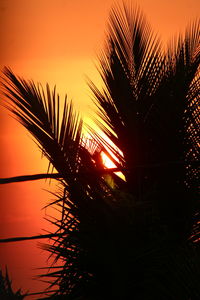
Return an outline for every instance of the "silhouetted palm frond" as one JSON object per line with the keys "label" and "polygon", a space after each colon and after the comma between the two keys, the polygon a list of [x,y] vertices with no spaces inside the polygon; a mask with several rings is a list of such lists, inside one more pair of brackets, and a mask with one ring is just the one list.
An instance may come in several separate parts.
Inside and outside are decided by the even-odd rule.
{"label": "silhouetted palm frond", "polygon": [[78,155],[78,150],[80,142],[82,122],[79,118],[77,114],[74,113],[72,103],[68,103],[66,97],[64,102],[63,115],[62,120],[60,120],[60,102],[59,95],[57,95],[55,89],[51,92],[48,84],[46,87],[46,94],[42,87],[38,85],[36,85],[31,81],[28,82],[15,76],[10,69],[5,68],[4,74],[5,74],[7,78],[3,84],[6,90],[5,95],[11,100],[12,104],[7,105],[8,109],[12,111],[25,128],[31,133],[38,143],[39,146],[52,164],[63,176],[64,179],[67,172],[69,181],[70,172],[75,174]]}
{"label": "silhouetted palm frond", "polygon": [[[109,27],[107,47],[100,60],[101,65],[100,69],[104,84],[104,90],[98,90],[92,82],[89,82],[94,94],[99,116],[102,121],[96,121],[100,128],[121,151],[122,155],[117,156],[120,164],[125,168],[124,174],[126,179],[127,189],[134,194],[137,200],[146,201],[155,201],[160,215],[162,210],[163,218],[169,218],[173,229],[179,227],[177,223],[173,225],[173,220],[181,218],[189,213],[188,221],[194,213],[193,201],[195,196],[191,192],[197,192],[198,168],[199,146],[198,128],[199,124],[199,111],[198,107],[199,93],[199,22],[195,22],[186,30],[185,37],[179,37],[178,40],[174,40],[166,54],[161,49],[159,41],[153,34],[145,18],[140,9],[130,9],[126,7],[114,9],[111,13]],[[136,165],[146,166],[136,172]],[[181,224],[180,228],[186,233]],[[188,223],[185,219],[182,223]],[[196,185],[192,181],[196,180]]]}
{"label": "silhouetted palm frond", "polygon": [[21,300],[25,298],[28,294],[22,294],[22,291],[19,289],[18,291],[14,292],[12,287],[12,283],[9,277],[7,267],[6,269],[6,273],[4,277],[1,270],[0,271],[0,298],[3,300],[14,300],[16,299]]}
{"label": "silhouetted palm frond", "polygon": [[143,123],[152,105],[151,95],[162,80],[165,66],[158,39],[154,36],[143,14],[139,9],[129,11],[125,6],[124,10],[116,9],[112,11],[110,18],[107,47],[100,60],[101,65],[100,70],[105,86],[103,91],[98,91],[92,83],[91,87],[96,97],[96,102],[99,108],[99,116],[112,130],[109,131],[103,124],[99,124],[102,129],[122,152],[124,157],[123,162],[124,167],[128,166],[129,170],[139,163],[145,163],[140,157],[143,156],[140,150],[144,151],[143,145],[138,144],[140,136],[143,136],[144,127]]}

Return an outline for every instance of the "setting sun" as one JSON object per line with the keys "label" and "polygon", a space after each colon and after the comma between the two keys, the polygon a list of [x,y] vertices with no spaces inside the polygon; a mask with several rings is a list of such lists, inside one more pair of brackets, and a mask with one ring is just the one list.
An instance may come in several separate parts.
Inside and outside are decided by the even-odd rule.
{"label": "setting sun", "polygon": [[116,168],[116,166],[108,157],[103,151],[101,154],[101,155],[103,163],[104,164],[106,168]]}

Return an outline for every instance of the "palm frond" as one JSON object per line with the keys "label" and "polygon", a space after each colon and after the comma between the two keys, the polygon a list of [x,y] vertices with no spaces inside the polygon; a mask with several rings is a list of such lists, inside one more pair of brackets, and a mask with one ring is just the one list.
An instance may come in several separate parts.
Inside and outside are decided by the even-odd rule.
{"label": "palm frond", "polygon": [[1,270],[0,271],[0,293],[1,299],[10,300],[8,299],[18,300],[16,299],[20,300],[24,299],[27,295],[28,297],[28,293],[23,294],[20,288],[18,291],[14,292],[12,285],[12,281],[10,279],[7,268],[6,267],[6,272],[4,276]]}
{"label": "palm frond", "polygon": [[[134,168],[134,165],[144,163],[144,157],[142,154],[144,150],[144,146],[140,137],[145,134],[144,121],[151,108],[153,100],[151,96],[162,79],[164,71],[164,59],[160,47],[160,42],[153,34],[145,17],[139,8],[129,10],[126,6],[121,9],[119,8],[112,10],[110,17],[107,47],[100,59],[100,71],[105,87],[102,91],[98,90],[93,83],[89,83],[95,97],[95,101],[98,108],[98,114],[101,120],[98,124],[101,129],[116,146],[122,151],[124,158],[121,162],[124,168]],[[127,175],[132,181],[132,175],[126,173],[125,176],[128,180]]]}
{"label": "palm frond", "polygon": [[[197,107],[199,91],[199,26],[197,21],[186,30],[185,37],[179,37],[165,54],[160,45],[159,39],[154,36],[149,25],[140,9],[126,6],[120,8],[114,8],[111,13],[109,25],[107,48],[100,59],[100,70],[105,87],[99,91],[91,81],[89,84],[94,94],[99,118],[96,122],[104,133],[121,151],[123,155],[119,157],[121,166],[126,170],[124,173],[128,190],[139,200],[150,199],[160,218],[171,224],[166,226],[180,228],[188,220],[194,215],[195,197],[191,188],[194,184],[193,178],[198,181],[197,171],[198,165],[193,164],[198,158],[198,133],[199,111]],[[159,164],[160,168],[145,168],[135,171],[136,165],[144,165],[149,166]],[[171,161],[178,162],[184,162],[178,166],[168,163]],[[177,218],[181,222],[181,226],[176,223]]]}
{"label": "palm frond", "polygon": [[71,172],[76,173],[77,153],[81,137],[82,122],[76,113],[74,113],[72,103],[68,103],[66,97],[64,104],[64,108],[63,117],[60,123],[59,119],[60,109],[60,101],[55,89],[51,93],[49,85],[46,86],[46,94],[41,86],[37,85],[37,86],[31,81],[28,82],[18,77],[16,77],[10,69],[7,68],[3,71],[6,77],[3,83],[4,93],[11,102],[5,105],[15,115],[17,119],[33,136],[41,149],[50,162],[63,177],[65,180],[66,174],[69,181]]}

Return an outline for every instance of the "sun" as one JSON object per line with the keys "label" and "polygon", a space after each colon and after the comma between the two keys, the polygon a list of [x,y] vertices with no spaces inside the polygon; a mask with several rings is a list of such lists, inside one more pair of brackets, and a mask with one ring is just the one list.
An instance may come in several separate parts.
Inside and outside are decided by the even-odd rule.
{"label": "sun", "polygon": [[116,166],[113,162],[112,160],[111,162],[111,158],[110,160],[107,155],[103,152],[101,152],[102,161],[104,166],[109,169],[112,168],[116,168]]}
{"label": "sun", "polygon": [[[116,150],[123,156],[123,152],[119,150],[106,135],[101,132],[95,124],[89,119],[88,125],[90,122],[94,127],[105,142],[108,145],[104,145],[105,148],[105,152],[102,150],[100,148],[97,141],[95,141],[95,140],[91,134],[86,131],[88,130],[84,130],[84,134],[82,138],[82,144],[90,153],[94,154],[96,150],[98,150],[99,147],[100,157],[101,155],[101,161],[103,165],[102,167],[109,169],[116,168],[117,168],[117,166],[114,162],[118,163],[120,161],[119,160],[109,148],[109,144],[114,150]],[[119,172],[114,172],[114,173],[126,182],[125,177],[122,172],[117,171]],[[105,153],[107,151],[108,155]]]}
{"label": "sun", "polygon": [[[103,152],[101,152],[102,161],[104,166],[109,169],[114,168],[116,168],[117,167],[109,157]],[[126,181],[125,178],[124,174],[121,172],[114,172],[115,174],[125,181]]]}

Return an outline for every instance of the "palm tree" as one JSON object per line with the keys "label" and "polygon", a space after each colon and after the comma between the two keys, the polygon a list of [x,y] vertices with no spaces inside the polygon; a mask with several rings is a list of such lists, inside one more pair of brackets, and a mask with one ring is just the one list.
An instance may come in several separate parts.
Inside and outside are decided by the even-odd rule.
{"label": "palm tree", "polygon": [[[41,150],[58,173],[43,176],[57,178],[59,186],[53,203],[61,213],[60,220],[49,216],[49,221],[57,226],[57,231],[52,234],[52,243],[41,247],[49,251],[61,266],[52,266],[47,276],[50,281],[50,287],[59,287],[48,299],[158,299],[195,300],[200,298],[200,289],[198,279],[200,272],[199,233],[200,215],[199,202],[197,197],[199,144],[198,134],[199,116],[199,23],[196,21],[189,26],[184,37],[180,36],[172,41],[167,51],[163,51],[160,41],[153,33],[145,17],[139,8],[123,6],[113,8],[110,15],[106,48],[101,54],[99,70],[103,81],[103,87],[101,91],[89,80],[98,112],[96,122],[112,143],[106,142],[99,133],[89,129],[94,141],[91,145],[82,135],[82,121],[73,109],[72,103],[65,99],[63,116],[60,121],[60,101],[55,89],[52,92],[47,84],[45,91],[42,87],[18,77],[9,68],[5,69],[4,92],[9,100],[7,106],[27,130],[32,134]],[[101,160],[102,150],[114,161],[116,168],[109,170],[104,167]],[[113,172],[120,171],[124,176],[124,181]],[[109,185],[107,173],[115,184]]]}

